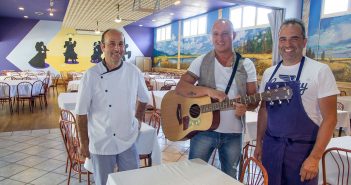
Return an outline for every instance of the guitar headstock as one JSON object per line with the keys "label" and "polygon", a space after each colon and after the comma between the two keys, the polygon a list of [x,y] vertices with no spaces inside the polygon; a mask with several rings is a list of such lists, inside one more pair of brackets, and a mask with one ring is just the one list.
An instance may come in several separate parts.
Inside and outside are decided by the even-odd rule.
{"label": "guitar headstock", "polygon": [[261,94],[262,98],[262,100],[268,101],[283,100],[287,100],[291,99],[293,94],[292,90],[289,86],[285,86],[283,87],[282,87],[274,89],[270,89],[266,91]]}

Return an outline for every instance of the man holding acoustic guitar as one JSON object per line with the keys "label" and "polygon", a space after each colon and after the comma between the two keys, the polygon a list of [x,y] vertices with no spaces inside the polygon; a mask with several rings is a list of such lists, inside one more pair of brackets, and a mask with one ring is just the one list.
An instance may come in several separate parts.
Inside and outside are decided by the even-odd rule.
{"label": "man holding acoustic guitar", "polygon": [[335,128],[337,116],[336,108],[338,89],[336,85],[335,79],[328,65],[318,62],[302,55],[307,41],[304,24],[299,19],[291,19],[283,22],[279,31],[279,41],[278,48],[283,60],[276,65],[269,68],[264,72],[260,88],[260,92],[283,86],[288,86],[292,89],[293,97],[288,101],[282,101],[278,103],[271,101],[262,101],[258,117],[257,143],[254,156],[261,160],[268,173],[268,180],[270,185],[317,185],[318,181],[318,170],[319,162]]}
{"label": "man holding acoustic guitar", "polygon": [[[213,104],[218,106],[213,109],[208,107],[192,105],[189,110],[190,116],[184,116],[184,109],[181,104],[172,103],[177,106],[177,119],[174,120],[184,126],[180,127],[184,130],[190,127],[202,125],[207,120],[206,116],[202,118],[197,116],[206,109],[210,110],[210,118],[212,118],[212,110],[218,110],[213,112],[213,119],[220,123],[206,131],[199,132],[194,135],[194,131],[185,137],[191,138],[190,145],[189,159],[199,158],[207,162],[213,152],[217,147],[221,164],[221,170],[236,179],[238,163],[241,155],[242,141],[242,133],[245,123],[245,113],[247,109],[253,109],[258,105],[255,103],[250,104],[244,100],[240,103],[231,103],[227,98],[231,98],[243,97],[255,94],[257,89],[257,83],[256,70],[252,61],[246,58],[242,58],[239,54],[234,51],[232,43],[236,35],[234,31],[232,23],[228,20],[222,19],[217,19],[212,28],[212,41],[214,50],[195,59],[190,66],[187,72],[181,78],[175,90],[177,94],[187,98],[194,98],[207,96],[220,102],[226,102],[223,104]],[[161,110],[165,107],[172,104],[163,103]],[[167,118],[162,111],[162,117]],[[198,81],[198,85],[193,85]],[[218,113],[216,117],[215,113]]]}

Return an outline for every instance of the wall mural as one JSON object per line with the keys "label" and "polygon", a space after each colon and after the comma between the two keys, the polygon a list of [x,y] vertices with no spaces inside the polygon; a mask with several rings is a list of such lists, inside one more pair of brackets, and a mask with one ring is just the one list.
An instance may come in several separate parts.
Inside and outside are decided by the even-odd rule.
{"label": "wall mural", "polygon": [[[168,68],[177,69],[178,57],[178,21],[171,24],[171,39],[167,41],[155,42],[154,46],[154,50],[153,52],[154,58],[152,66],[155,67]],[[156,30],[154,34],[154,38],[156,39]]]}
{"label": "wall mural", "polygon": [[[61,71],[83,71],[93,66],[97,63],[102,61],[103,55],[100,46],[101,35],[85,35],[79,34],[73,29],[61,28],[62,22],[56,21],[40,21],[33,25],[33,27],[28,32],[17,44],[11,52],[5,56],[0,56],[5,58],[20,70],[32,70],[43,69],[54,73],[58,73]],[[144,55],[130,36],[123,28],[119,29],[122,31],[125,37],[125,46],[126,52],[123,57],[123,61],[135,63],[135,56],[144,56]],[[7,69],[7,67],[0,64],[0,70]],[[137,33],[132,36],[138,37]],[[4,38],[5,41],[8,38]]]}
{"label": "wall mural", "polygon": [[258,75],[263,75],[264,70],[272,65],[272,36],[270,26],[265,28],[261,28],[238,31],[233,46],[237,52],[241,53],[243,57],[250,58],[254,62],[256,69]]}
{"label": "wall mural", "polygon": [[308,40],[306,50],[306,55],[309,57],[326,64],[330,67],[337,81],[346,84],[351,82],[351,15],[345,15],[326,18],[321,18],[321,2],[317,0],[311,0],[311,4],[315,5],[310,7],[309,19],[308,36]]}

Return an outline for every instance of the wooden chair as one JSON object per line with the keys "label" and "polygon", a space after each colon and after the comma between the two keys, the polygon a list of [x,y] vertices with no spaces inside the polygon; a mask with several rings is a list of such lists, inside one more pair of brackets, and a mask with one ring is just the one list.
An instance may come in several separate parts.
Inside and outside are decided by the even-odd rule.
{"label": "wooden chair", "polygon": [[247,185],[260,185],[260,184],[264,185],[268,185],[268,175],[266,170],[262,164],[257,159],[253,157],[250,157],[244,161],[243,169],[240,176],[240,182]]}
{"label": "wooden chair", "polygon": [[42,109],[42,104],[41,95],[40,97],[41,90],[43,86],[43,82],[40,80],[35,81],[32,85],[33,85],[32,88],[31,97],[32,95],[32,106],[35,107],[35,103],[36,101],[34,100],[39,99],[40,108]]}
{"label": "wooden chair", "polygon": [[12,100],[10,93],[10,85],[4,82],[0,82],[0,102],[2,105],[3,107],[4,103],[8,102],[9,104],[10,111],[11,115],[13,113]]}
{"label": "wooden chair", "polygon": [[90,183],[90,172],[86,170],[87,171],[82,171],[82,166],[85,162],[85,158],[80,155],[79,150],[80,145],[79,140],[76,122],[74,115],[69,111],[67,110],[61,110],[60,130],[61,132],[62,137],[66,150],[68,156],[68,160],[66,163],[66,169],[67,171],[68,162],[69,160],[69,169],[68,180],[67,185],[71,184],[70,183],[71,173],[73,169],[73,172],[78,173],[79,178],[79,182],[81,182],[81,175],[83,174],[87,174],[87,184],[89,185]]}
{"label": "wooden chair", "polygon": [[28,101],[30,112],[33,112],[32,95],[32,89],[33,85],[29,82],[20,82],[17,86],[17,93],[15,101],[17,102],[17,113],[19,113],[19,103],[22,102],[22,110],[24,110],[24,102],[27,101]]}
{"label": "wooden chair", "polygon": [[162,91],[171,90],[173,86],[176,86],[174,85],[165,85],[161,87],[160,90]]}
{"label": "wooden chair", "polygon": [[55,89],[56,89],[56,95],[58,95],[58,89],[57,91],[58,82],[61,76],[59,74],[55,75],[52,75],[51,79],[52,77],[52,84],[48,87],[53,89],[53,94]]}
{"label": "wooden chair", "polygon": [[[339,110],[343,111],[344,110],[344,106],[341,102],[337,102],[337,110]],[[339,127],[339,132],[338,137],[340,137],[342,133],[342,127]]]}
{"label": "wooden chair", "polygon": [[[154,112],[153,112],[148,123],[148,124],[154,128],[155,128],[157,135],[158,135],[160,129],[161,123],[161,117],[156,111]],[[148,167],[152,166],[152,153],[148,153],[150,154],[143,154],[139,155],[139,159],[143,161],[145,165],[142,167],[140,168]]]}
{"label": "wooden chair", "polygon": [[49,83],[50,78],[48,77],[44,79],[43,82],[42,86],[40,90],[39,97],[40,97],[40,101],[43,101],[41,100],[43,97],[45,105],[46,108],[48,104],[47,101],[47,94],[49,87],[48,85]]}
{"label": "wooden chair", "polygon": [[340,92],[340,96],[347,96],[347,95],[346,91],[342,90]]}
{"label": "wooden chair", "polygon": [[[351,184],[351,159],[350,161],[351,155],[351,150],[340,148],[334,147],[328,149],[323,153],[322,160],[323,183],[323,185],[326,185],[330,183],[334,185],[345,185]],[[337,167],[337,174],[333,174],[334,179],[337,179],[337,183],[335,182],[327,182],[327,174],[328,168],[333,167]],[[328,156],[330,160],[328,160],[328,166],[326,166],[326,157]]]}

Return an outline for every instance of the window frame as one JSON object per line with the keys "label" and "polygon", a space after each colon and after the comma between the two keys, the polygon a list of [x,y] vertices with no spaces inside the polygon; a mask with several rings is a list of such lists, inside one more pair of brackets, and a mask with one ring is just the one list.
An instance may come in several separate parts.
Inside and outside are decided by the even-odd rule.
{"label": "window frame", "polygon": [[320,14],[321,19],[326,18],[335,17],[340,16],[347,15],[351,14],[351,0],[348,0],[348,6],[346,11],[339,12],[327,14],[324,13],[325,9],[325,1],[327,0],[322,0],[321,15]]}
{"label": "window frame", "polygon": [[[206,15],[202,15],[191,18],[184,20],[183,19],[182,28],[182,38],[189,38],[201,36],[209,34],[208,33],[207,27],[208,21],[207,13]],[[202,26],[201,26],[204,30],[204,32],[203,33],[199,33],[200,27],[199,25],[200,19],[205,19],[205,24]],[[185,31],[184,32],[185,27],[184,25],[188,23],[189,25],[189,31],[187,32],[190,34],[186,36],[184,35]],[[190,23],[194,21],[196,21],[196,33],[194,34],[192,34],[192,29],[194,29],[194,25]]]}
{"label": "window frame", "polygon": [[[172,30],[171,24],[169,24],[167,25],[156,28],[156,42],[159,42],[170,41],[172,37],[171,38]],[[169,31],[169,35],[167,35],[167,29],[171,30]],[[163,32],[163,37],[162,35]],[[158,33],[159,31],[159,35]],[[162,38],[164,39],[161,39]]]}
{"label": "window frame", "polygon": [[[236,9],[241,9],[241,23],[240,28],[236,28],[235,24],[234,26],[234,30],[236,31],[240,31],[244,30],[253,29],[261,28],[270,27],[269,21],[267,24],[263,24],[257,25],[257,20],[258,13],[257,15],[258,9],[258,8],[262,8],[267,9],[273,11],[273,9],[265,7],[256,6],[246,5],[239,5],[241,6],[236,6],[229,8],[229,18],[232,22],[231,15],[233,10]],[[244,7],[254,7],[255,9],[255,21],[254,26],[251,26],[243,27],[244,17]]]}

